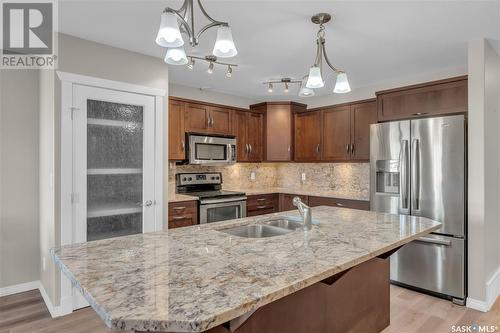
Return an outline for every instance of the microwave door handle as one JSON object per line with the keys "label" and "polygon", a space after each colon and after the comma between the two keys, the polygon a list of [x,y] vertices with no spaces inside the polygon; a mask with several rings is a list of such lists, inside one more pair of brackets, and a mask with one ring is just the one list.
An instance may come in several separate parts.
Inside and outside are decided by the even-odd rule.
{"label": "microwave door handle", "polygon": [[227,157],[226,162],[229,163],[231,162],[232,152],[232,146],[231,144],[227,144]]}

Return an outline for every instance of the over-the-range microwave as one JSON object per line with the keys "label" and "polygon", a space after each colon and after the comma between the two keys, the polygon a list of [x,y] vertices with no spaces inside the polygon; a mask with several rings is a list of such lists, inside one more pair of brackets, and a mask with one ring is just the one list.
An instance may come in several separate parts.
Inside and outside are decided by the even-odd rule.
{"label": "over-the-range microwave", "polygon": [[211,135],[195,133],[186,133],[186,142],[188,143],[186,151],[186,161],[188,164],[199,165],[228,165],[236,163],[236,140],[235,136],[221,135]]}

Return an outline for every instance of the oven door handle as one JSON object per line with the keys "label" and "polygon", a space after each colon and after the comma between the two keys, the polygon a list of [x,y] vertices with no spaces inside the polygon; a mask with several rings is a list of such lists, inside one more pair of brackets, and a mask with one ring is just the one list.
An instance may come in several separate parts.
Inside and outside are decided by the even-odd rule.
{"label": "oven door handle", "polygon": [[247,197],[245,196],[241,196],[237,197],[226,198],[216,199],[204,199],[200,200],[200,204],[202,205],[209,204],[223,203],[230,202],[242,201],[246,201]]}

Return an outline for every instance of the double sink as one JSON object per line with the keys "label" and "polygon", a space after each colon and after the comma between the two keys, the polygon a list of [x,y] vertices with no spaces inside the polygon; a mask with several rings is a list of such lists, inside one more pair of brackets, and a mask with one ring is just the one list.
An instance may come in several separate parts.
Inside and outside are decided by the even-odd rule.
{"label": "double sink", "polygon": [[293,217],[278,217],[259,222],[260,223],[255,224],[244,225],[218,230],[220,231],[235,236],[247,238],[264,238],[278,236],[290,233],[298,229],[302,229],[304,225],[300,221],[300,220]]}

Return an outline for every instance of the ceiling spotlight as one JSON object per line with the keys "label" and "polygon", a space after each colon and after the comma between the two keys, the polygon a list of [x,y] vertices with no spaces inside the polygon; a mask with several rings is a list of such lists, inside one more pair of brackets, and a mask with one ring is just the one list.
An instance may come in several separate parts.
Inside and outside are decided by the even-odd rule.
{"label": "ceiling spotlight", "polygon": [[190,58],[190,60],[187,66],[188,69],[193,70],[195,62],[196,61],[192,58]]}
{"label": "ceiling spotlight", "polygon": [[226,72],[226,77],[229,78],[232,76],[232,68],[229,64]]}
{"label": "ceiling spotlight", "polygon": [[313,89],[312,89],[304,86],[300,88],[299,92],[299,96],[302,97],[311,97],[315,94]]}
{"label": "ceiling spotlight", "polygon": [[207,73],[212,74],[214,70],[214,63],[212,62],[210,62],[207,70]]}
{"label": "ceiling spotlight", "polygon": [[272,83],[269,83],[268,86],[268,92],[271,93],[273,92],[273,87]]}
{"label": "ceiling spotlight", "polygon": [[288,83],[284,83],[284,88],[285,86],[284,91],[286,93],[290,92],[289,91],[289,87]]}

